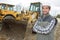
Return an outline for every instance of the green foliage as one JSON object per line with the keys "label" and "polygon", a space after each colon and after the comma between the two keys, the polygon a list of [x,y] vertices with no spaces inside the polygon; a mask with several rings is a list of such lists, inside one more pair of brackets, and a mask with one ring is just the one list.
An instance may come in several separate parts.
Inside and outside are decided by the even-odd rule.
{"label": "green foliage", "polygon": [[60,14],[55,17],[60,18]]}

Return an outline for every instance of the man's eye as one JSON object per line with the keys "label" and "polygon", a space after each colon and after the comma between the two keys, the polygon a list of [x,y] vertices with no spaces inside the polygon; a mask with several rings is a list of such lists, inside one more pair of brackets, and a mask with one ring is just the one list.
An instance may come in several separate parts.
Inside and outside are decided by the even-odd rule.
{"label": "man's eye", "polygon": [[50,8],[45,8],[48,9]]}
{"label": "man's eye", "polygon": [[43,7],[42,9],[44,9]]}

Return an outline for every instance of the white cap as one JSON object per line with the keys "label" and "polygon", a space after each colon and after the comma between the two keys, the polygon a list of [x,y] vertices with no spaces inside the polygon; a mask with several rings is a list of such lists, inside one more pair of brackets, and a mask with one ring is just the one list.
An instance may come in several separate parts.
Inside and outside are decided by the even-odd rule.
{"label": "white cap", "polygon": [[49,3],[42,3],[42,6],[47,5],[47,6],[51,6],[51,4]]}

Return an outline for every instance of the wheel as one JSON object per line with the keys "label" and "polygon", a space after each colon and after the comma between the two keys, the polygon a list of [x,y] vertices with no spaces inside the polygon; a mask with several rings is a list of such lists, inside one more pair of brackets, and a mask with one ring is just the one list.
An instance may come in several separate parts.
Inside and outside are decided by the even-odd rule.
{"label": "wheel", "polygon": [[3,18],[2,22],[9,23],[10,24],[15,22],[15,18],[12,16],[7,16]]}
{"label": "wheel", "polygon": [[11,16],[7,16],[3,18],[2,22],[2,26],[5,28],[9,29],[12,24],[15,23],[15,18]]}

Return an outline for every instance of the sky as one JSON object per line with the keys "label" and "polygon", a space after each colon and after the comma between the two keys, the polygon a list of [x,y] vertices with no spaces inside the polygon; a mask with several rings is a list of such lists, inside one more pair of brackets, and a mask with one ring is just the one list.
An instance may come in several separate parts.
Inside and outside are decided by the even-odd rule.
{"label": "sky", "polygon": [[60,0],[0,0],[0,3],[6,3],[16,5],[20,5],[26,8],[29,7],[31,2],[41,2],[41,3],[46,5],[46,4],[51,6],[51,9],[50,14],[53,16],[57,16],[55,15],[60,14]]}

